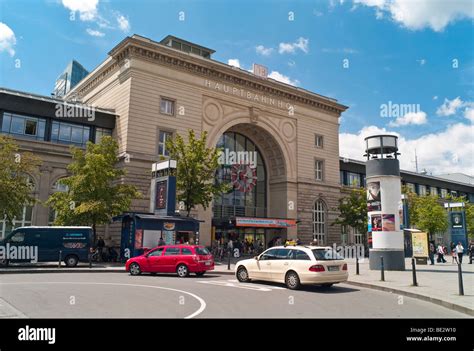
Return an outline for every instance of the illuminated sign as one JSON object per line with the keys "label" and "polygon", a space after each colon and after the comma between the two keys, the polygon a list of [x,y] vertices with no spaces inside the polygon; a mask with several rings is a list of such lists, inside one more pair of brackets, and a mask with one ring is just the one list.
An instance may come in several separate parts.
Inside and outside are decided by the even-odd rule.
{"label": "illuminated sign", "polygon": [[292,219],[282,219],[260,218],[236,217],[236,226],[241,227],[253,227],[276,228],[287,228],[296,226],[296,220]]}

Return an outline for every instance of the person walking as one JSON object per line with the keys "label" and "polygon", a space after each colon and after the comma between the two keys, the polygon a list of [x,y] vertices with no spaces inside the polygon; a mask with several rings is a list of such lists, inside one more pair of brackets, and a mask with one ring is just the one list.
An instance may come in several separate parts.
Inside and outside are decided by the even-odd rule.
{"label": "person walking", "polygon": [[97,242],[98,256],[98,260],[100,260],[102,261],[104,246],[105,248],[105,243],[102,237],[99,237],[98,241]]}
{"label": "person walking", "polygon": [[451,253],[452,259],[452,263],[456,262],[456,264],[460,263],[458,261],[458,257],[456,252],[457,250],[456,251],[456,246],[454,246],[453,248],[452,246]]}
{"label": "person walking", "polygon": [[164,246],[165,244],[165,242],[161,236],[158,242],[158,246]]}
{"label": "person walking", "polygon": [[455,249],[458,257],[459,264],[462,264],[462,259],[464,251],[464,247],[462,245],[459,241]]}
{"label": "person walking", "polygon": [[431,262],[431,266],[432,265],[436,264],[434,262],[434,256],[436,251],[435,246],[433,242],[430,242],[429,249],[429,258]]}
{"label": "person walking", "polygon": [[438,245],[437,251],[438,255],[437,261],[440,263],[446,263],[446,260],[444,258],[444,250],[442,245],[440,245],[442,244]]}
{"label": "person walking", "polygon": [[471,241],[469,247],[469,264],[472,264],[473,259],[474,255],[474,241]]}

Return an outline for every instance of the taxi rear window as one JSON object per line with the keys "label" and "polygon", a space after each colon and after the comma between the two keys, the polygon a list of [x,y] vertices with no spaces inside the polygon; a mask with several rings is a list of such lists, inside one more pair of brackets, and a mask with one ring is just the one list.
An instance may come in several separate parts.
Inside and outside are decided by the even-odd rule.
{"label": "taxi rear window", "polygon": [[312,251],[314,255],[316,260],[343,260],[344,258],[334,250],[330,248],[326,249],[322,248],[324,249],[312,249]]}

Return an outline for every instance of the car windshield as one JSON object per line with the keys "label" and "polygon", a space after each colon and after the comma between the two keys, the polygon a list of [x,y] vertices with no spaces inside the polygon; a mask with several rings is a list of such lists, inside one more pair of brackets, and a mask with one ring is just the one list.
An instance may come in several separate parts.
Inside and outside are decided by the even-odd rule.
{"label": "car windshield", "polygon": [[340,260],[344,259],[341,255],[331,248],[322,248],[320,249],[312,249],[312,251],[314,255],[316,260]]}
{"label": "car windshield", "polygon": [[207,249],[207,248],[202,247],[199,247],[195,248],[195,251],[197,255],[208,255],[210,254],[208,250]]}

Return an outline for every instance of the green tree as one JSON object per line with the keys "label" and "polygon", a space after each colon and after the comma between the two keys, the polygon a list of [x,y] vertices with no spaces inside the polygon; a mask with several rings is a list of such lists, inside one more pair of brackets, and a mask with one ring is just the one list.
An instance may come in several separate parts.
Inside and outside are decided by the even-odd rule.
{"label": "green tree", "polygon": [[19,147],[12,138],[0,135],[0,214],[3,214],[7,222],[11,224],[15,217],[20,217],[24,206],[27,205],[33,205],[36,201],[32,193],[31,185],[28,181],[28,174],[34,174],[40,164],[40,159],[29,152],[21,152]]}
{"label": "green tree", "polygon": [[196,138],[194,131],[190,129],[188,132],[188,140],[186,144],[184,140],[179,134],[172,139],[167,140],[166,147],[169,152],[170,158],[177,161],[177,195],[178,201],[183,201],[186,207],[187,216],[189,216],[192,209],[201,204],[205,210],[208,207],[214,196],[219,195],[230,190],[230,185],[216,182],[216,172],[219,166],[218,157],[219,159],[220,149],[206,147],[207,139],[207,133],[203,132],[200,138]]}
{"label": "green tree", "polygon": [[410,214],[410,224],[416,228],[425,231],[429,234],[430,240],[432,240],[432,235],[438,232],[443,232],[447,230],[448,226],[447,212],[439,202],[437,195],[425,196],[419,196],[412,194],[409,198]]}
{"label": "green tree", "polygon": [[474,240],[474,205],[470,203],[466,203],[465,213],[466,217],[466,224],[468,236],[470,240]]}
{"label": "green tree", "polygon": [[117,159],[118,146],[116,141],[110,137],[103,137],[98,145],[88,141],[85,151],[79,148],[71,147],[72,163],[67,167],[72,176],[61,179],[60,183],[66,185],[68,189],[66,192],[57,192],[51,195],[47,202],[58,213],[54,224],[63,225],[90,225],[94,228],[94,241],[96,240],[96,225],[109,223],[112,217],[120,214],[125,211],[129,210],[132,199],[142,197],[133,185],[122,184],[122,179],[125,174],[125,170],[116,167],[119,160]]}
{"label": "green tree", "polygon": [[338,218],[330,225],[336,225],[336,224],[353,227],[353,228],[357,229],[358,233],[366,233],[367,231],[368,218],[367,209],[367,199],[366,190],[363,188],[353,188],[347,196],[343,197],[338,200],[339,203],[336,209],[339,213]]}

